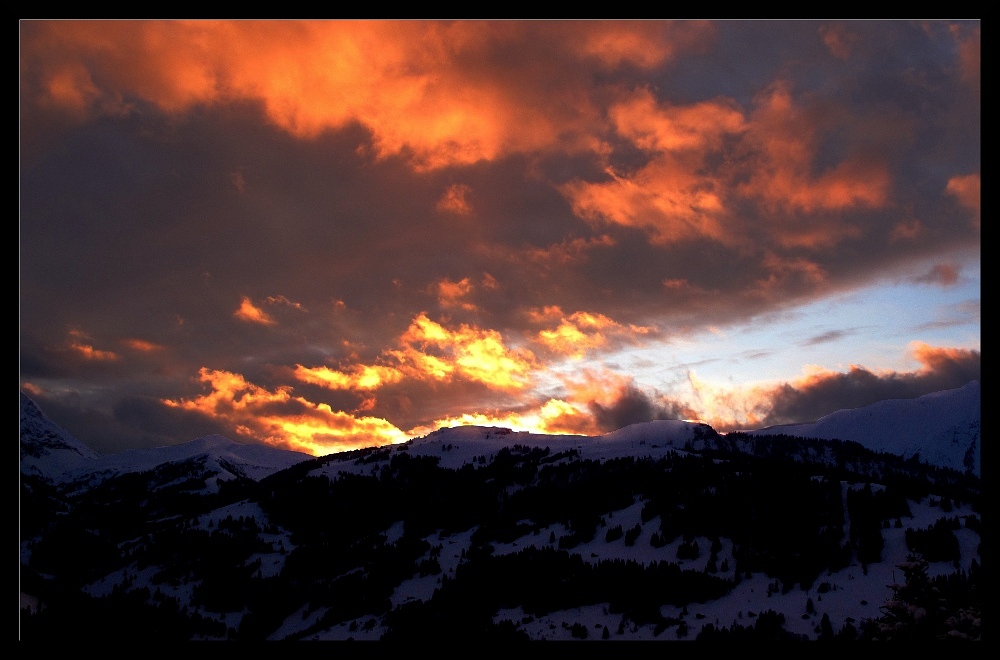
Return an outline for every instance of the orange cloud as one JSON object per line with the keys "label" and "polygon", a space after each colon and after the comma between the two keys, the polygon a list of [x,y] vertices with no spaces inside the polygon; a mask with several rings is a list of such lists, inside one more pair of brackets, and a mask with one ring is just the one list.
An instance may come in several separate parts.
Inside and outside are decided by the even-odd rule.
{"label": "orange cloud", "polygon": [[89,341],[89,337],[83,332],[78,330],[70,330],[69,333],[72,338],[68,344],[68,348],[79,356],[87,360],[96,361],[115,361],[120,358],[115,352],[100,350],[85,342]]}
{"label": "orange cloud", "polygon": [[277,322],[269,315],[261,309],[253,304],[248,297],[243,297],[240,306],[233,314],[238,319],[248,322],[266,325],[275,325]]}
{"label": "orange cloud", "polygon": [[601,432],[590,413],[582,409],[580,405],[557,399],[550,399],[537,412],[541,427],[545,433],[558,434],[571,434],[596,435]]}
{"label": "orange cloud", "polygon": [[940,347],[935,347],[919,341],[912,341],[909,346],[912,356],[923,365],[922,370],[927,371],[946,371],[949,365],[953,363],[974,361],[978,355],[978,351],[967,349]]}
{"label": "orange cloud", "polygon": [[334,390],[374,390],[384,385],[399,382],[404,377],[402,372],[394,368],[378,365],[356,365],[345,372],[330,369],[326,367],[307,368],[297,364],[294,374],[297,379],[303,382],[319,385]]}
{"label": "orange cloud", "polygon": [[500,258],[517,263],[529,264],[547,271],[558,267],[586,262],[589,258],[589,252],[594,249],[613,246],[617,243],[613,238],[605,234],[594,238],[576,238],[568,239],[544,248],[530,247],[514,250],[503,251],[497,246],[490,246],[483,250],[488,258]]}
{"label": "orange cloud", "polygon": [[563,383],[568,393],[568,399],[572,402],[584,404],[596,402],[602,405],[611,405],[633,380],[629,377],[607,370],[596,371],[591,369],[584,369],[571,377],[562,377]]}
{"label": "orange cloud", "polygon": [[431,320],[421,312],[399,338],[399,348],[384,350],[380,359],[393,363],[389,365],[355,365],[342,371],[323,367],[308,368],[298,364],[294,373],[299,380],[336,390],[374,390],[386,385],[397,383],[406,378],[419,381],[448,382],[456,378],[484,384],[491,389],[507,392],[520,392],[531,384],[533,374],[539,367],[534,355],[528,350],[507,348],[499,332],[463,324],[453,331]]}
{"label": "orange cloud", "polygon": [[122,342],[124,345],[132,349],[143,352],[151,352],[163,350],[164,346],[159,344],[157,344],[144,340],[132,338],[133,339],[127,339]]}
{"label": "orange cloud", "polygon": [[835,57],[842,60],[848,60],[853,49],[860,41],[860,37],[856,34],[851,32],[842,24],[832,24],[821,26],[818,30],[824,44]]}
{"label": "orange cloud", "polygon": [[500,288],[499,282],[491,274],[484,272],[483,277],[481,284],[483,288],[491,290],[496,290]]}
{"label": "orange cloud", "polygon": [[564,319],[560,325],[554,330],[543,330],[538,335],[538,340],[552,351],[569,355],[580,360],[585,354],[587,350],[603,346],[606,342],[604,335],[598,330],[594,329],[588,334],[583,331],[571,321]]}
{"label": "orange cloud", "polygon": [[947,184],[946,191],[955,197],[962,206],[973,212],[974,216],[973,223],[978,228],[980,224],[981,204],[981,183],[979,174],[969,174],[971,175],[958,176],[952,177]]}
{"label": "orange cloud", "polygon": [[960,25],[954,24],[949,27],[952,35],[958,43],[960,72],[963,80],[971,84],[978,90],[980,85],[981,57],[981,30],[978,25],[972,28],[964,28]]}
{"label": "orange cloud", "polygon": [[478,308],[473,304],[462,300],[472,291],[473,286],[467,277],[458,282],[453,282],[445,278],[436,284],[438,296],[438,301],[442,308],[460,308],[469,311],[473,311]]}
{"label": "orange cloud", "polygon": [[735,388],[727,386],[719,386],[700,379],[694,372],[688,372],[688,383],[693,394],[692,406],[697,410],[696,418],[710,425],[717,430],[723,432],[733,430],[760,427],[771,407],[772,388],[768,386],[759,386],[753,385]]}
{"label": "orange cloud", "polygon": [[[815,118],[794,103],[789,85],[778,82],[759,98],[745,137],[756,158],[749,182],[741,184],[737,189],[745,196],[759,198],[774,209],[810,213],[827,210],[840,210],[857,207],[878,208],[887,204],[891,180],[888,169],[871,155],[854,154],[814,175],[813,160],[817,153],[819,133]],[[845,228],[833,229],[825,242],[820,235],[795,238],[795,227],[786,227],[784,231],[791,235],[787,243],[820,246],[834,242],[850,230]]]}
{"label": "orange cloud", "polygon": [[[401,368],[416,377],[437,380],[448,380],[454,375],[503,391],[518,391],[524,389],[530,382],[532,372],[538,367],[531,351],[506,348],[500,333],[494,330],[482,330],[464,323],[454,332],[427,318],[426,314],[420,313],[400,339],[403,349],[387,352],[401,363]],[[437,349],[438,355],[428,352]]]}
{"label": "orange cloud", "polygon": [[471,192],[471,187],[464,184],[453,184],[447,188],[444,194],[437,202],[436,207],[439,210],[454,213],[458,215],[467,215],[472,212],[472,208],[469,202],[468,197]]}
{"label": "orange cloud", "polygon": [[731,241],[722,222],[723,212],[722,181],[708,173],[705,167],[706,156],[713,150],[720,149],[724,136],[741,133],[746,127],[742,113],[731,102],[719,101],[702,102],[688,106],[672,106],[658,103],[649,90],[641,90],[609,108],[609,116],[617,132],[643,150],[655,154],[647,164],[632,174],[621,175],[608,168],[609,181],[600,182],[572,181],[560,187],[577,215],[593,223],[605,222],[647,229],[656,243],[670,243],[704,237],[726,242]]}
{"label": "orange cloud", "polygon": [[[656,331],[655,328],[635,325],[624,326],[602,314],[578,311],[567,317],[562,317],[559,325],[555,329],[539,331],[536,340],[554,352],[580,359],[590,350],[607,346],[609,335],[619,339],[649,334]],[[543,318],[559,307],[547,308],[540,314],[536,312],[535,318]]]}
{"label": "orange cloud", "polygon": [[[154,21],[33,21],[22,30],[21,53],[39,101],[85,113],[129,112],[129,99],[139,99],[175,114],[196,106],[240,102],[259,103],[270,122],[297,137],[307,139],[357,122],[371,130],[375,157],[404,156],[419,170],[494,159],[508,153],[544,150],[557,145],[571,151],[592,150],[601,144],[594,127],[600,124],[602,114],[585,89],[587,79],[565,75],[566,65],[552,67],[553,62],[597,64],[606,69],[627,65],[648,68],[662,64],[683,50],[703,50],[714,29],[710,23],[689,21],[451,21],[308,20]],[[496,53],[526,53],[520,61],[498,77],[482,65]],[[542,47],[545,57],[529,56]]]}
{"label": "orange cloud", "polygon": [[385,419],[370,417],[358,417],[345,412],[332,410],[329,405],[312,403],[301,397],[292,397],[290,387],[279,387],[274,392],[252,384],[239,374],[202,368],[199,372],[199,380],[211,387],[211,392],[189,399],[164,399],[163,403],[171,407],[195,412],[232,425],[243,435],[272,445],[320,455],[357,448],[405,441],[409,437]]}
{"label": "orange cloud", "polygon": [[743,115],[734,102],[726,100],[705,101],[686,106],[659,103],[648,89],[637,90],[629,99],[611,106],[608,113],[616,131],[644,151],[655,152],[701,150],[720,147],[725,136],[742,132],[747,127]]}
{"label": "orange cloud", "polygon": [[[796,106],[788,83],[776,83],[760,96],[749,118],[731,100],[721,99],[680,106],[659,102],[649,90],[636,90],[609,106],[608,118],[617,134],[651,156],[645,164],[630,173],[608,168],[606,181],[572,180],[558,187],[578,216],[595,225],[608,223],[644,229],[653,243],[668,244],[705,238],[732,246],[747,241],[746,229],[729,208],[740,197],[759,200],[774,220],[769,232],[781,247],[818,249],[832,246],[844,238],[860,236],[861,230],[841,217],[816,214],[859,208],[881,208],[888,204],[892,180],[880,150],[865,145],[872,140],[863,135],[848,155],[817,170],[816,162],[825,133],[823,124],[837,118],[837,110]],[[716,166],[713,157],[725,150],[736,156]]]}
{"label": "orange cloud", "polygon": [[33,396],[39,396],[39,397],[44,395],[44,390],[30,382],[25,382],[21,384],[21,388],[29,394]]}
{"label": "orange cloud", "polygon": [[714,26],[706,21],[654,21],[650,22],[636,21],[601,21],[584,23],[582,38],[575,39],[571,45],[579,54],[594,57],[610,68],[628,63],[644,68],[652,68],[670,59],[680,50],[703,49],[714,36]]}
{"label": "orange cloud", "polygon": [[71,349],[86,359],[100,361],[111,361],[118,360],[119,356],[115,353],[110,351],[105,351],[96,349],[91,346],[77,343],[69,345]]}
{"label": "orange cloud", "polygon": [[564,315],[563,310],[558,306],[546,306],[542,308],[535,308],[529,309],[524,312],[528,319],[533,323],[547,323],[552,321],[561,319]]}
{"label": "orange cloud", "polygon": [[291,388],[283,387],[273,393],[247,382],[242,375],[230,372],[213,370],[204,367],[199,370],[199,380],[210,385],[213,389],[210,393],[188,400],[175,401],[167,400],[168,405],[196,411],[213,417],[220,409],[242,410],[250,409],[266,403],[287,401],[291,398],[289,392]]}
{"label": "orange cloud", "polygon": [[84,118],[92,105],[98,100],[100,93],[94,84],[86,67],[80,63],[67,63],[64,67],[52,72],[44,84],[41,102],[47,105],[51,105],[62,108],[79,119]]}
{"label": "orange cloud", "polygon": [[[503,105],[488,86],[459,85],[452,62],[454,44],[468,43],[461,33],[475,27],[415,21],[83,21],[35,24],[24,54],[47,63],[46,80],[61,79],[76,83],[73,96],[68,91],[51,100],[76,103],[89,97],[84,76],[65,73],[84,62],[101,73],[102,97],[112,99],[134,94],[170,112],[181,112],[196,104],[249,100],[261,101],[270,121],[297,137],[309,138],[357,120],[375,130],[375,150],[384,157],[410,147],[427,166],[473,161],[494,156],[503,144]],[[461,87],[462,96],[451,93]]]}
{"label": "orange cloud", "polygon": [[594,183],[574,180],[559,188],[571,205],[575,214],[594,224],[606,222],[648,230],[652,241],[662,244],[674,243],[704,237],[730,242],[720,219],[723,209],[723,202],[711,178],[696,173],[695,168],[672,156],[664,156],[654,160],[632,176],[621,176],[608,169],[609,181]]}

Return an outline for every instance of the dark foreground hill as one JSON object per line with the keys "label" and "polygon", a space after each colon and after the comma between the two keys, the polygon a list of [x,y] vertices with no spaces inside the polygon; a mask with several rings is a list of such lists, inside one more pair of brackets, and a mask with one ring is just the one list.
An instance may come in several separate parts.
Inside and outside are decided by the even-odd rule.
{"label": "dark foreground hill", "polygon": [[652,421],[600,437],[546,436],[472,427],[443,430],[408,443],[305,460],[261,472],[212,459],[213,451],[130,471],[104,471],[101,479],[54,480],[37,473],[21,475],[21,639],[141,642],[203,640],[339,640],[482,641],[486,640],[979,639],[981,486],[977,476],[869,450],[857,443],[783,436],[720,435],[702,424]]}

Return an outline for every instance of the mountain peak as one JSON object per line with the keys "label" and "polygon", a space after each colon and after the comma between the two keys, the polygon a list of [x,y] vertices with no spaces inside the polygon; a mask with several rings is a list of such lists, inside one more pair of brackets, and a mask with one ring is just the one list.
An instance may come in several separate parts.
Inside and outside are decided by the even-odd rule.
{"label": "mountain peak", "polygon": [[51,479],[58,479],[62,474],[86,465],[99,458],[100,454],[88,447],[46,416],[31,398],[20,391],[20,464],[22,473],[39,475]]}

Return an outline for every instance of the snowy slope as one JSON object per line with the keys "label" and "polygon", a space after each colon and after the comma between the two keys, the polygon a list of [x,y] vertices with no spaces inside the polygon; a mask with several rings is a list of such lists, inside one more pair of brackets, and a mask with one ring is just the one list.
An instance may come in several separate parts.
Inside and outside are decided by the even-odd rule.
{"label": "snowy slope", "polygon": [[[464,465],[475,464],[481,456],[489,463],[501,449],[518,445],[532,449],[548,449],[552,455],[570,452],[578,459],[603,461],[625,457],[658,458],[681,449],[686,443],[715,432],[708,425],[677,420],[660,420],[635,424],[598,436],[536,434],[528,432],[517,432],[498,427],[464,426],[440,429],[425,436],[410,440],[404,445],[412,456],[438,456],[440,468],[459,469]],[[334,478],[341,472],[352,474],[374,474],[379,468],[377,462],[355,459],[344,455],[343,460],[335,460],[312,472]],[[402,450],[400,446],[386,446],[377,451],[387,456],[394,450]]]}
{"label": "snowy slope", "polygon": [[856,409],[840,410],[811,423],[774,426],[746,433],[757,435],[783,434],[792,436],[855,441],[871,450],[900,455],[907,459],[915,455],[932,465],[951,468],[980,475],[980,383],[973,381],[963,387],[929,394],[913,399],[886,400]]}
{"label": "snowy slope", "polygon": [[179,463],[187,461],[197,461],[205,469],[221,473],[223,480],[235,477],[244,477],[257,480],[313,457],[305,453],[277,449],[261,445],[241,443],[219,435],[209,435],[183,444],[147,449],[136,449],[101,456],[87,464],[63,474],[63,479],[68,482],[88,481],[93,485],[94,480],[131,472],[142,472],[151,470],[168,463]]}
{"label": "snowy slope", "polygon": [[[681,607],[665,605],[659,609],[664,617],[685,619],[686,639],[693,640],[707,623],[719,626],[753,625],[755,615],[770,609],[785,614],[785,630],[809,639],[818,639],[820,618],[827,613],[837,632],[849,621],[859,624],[863,619],[880,617],[880,608],[893,594],[890,585],[902,579],[898,565],[910,556],[904,539],[905,529],[887,529],[884,533],[886,544],[881,561],[864,569],[856,563],[835,573],[825,573],[810,590],[796,588],[784,593],[768,590],[775,579],[759,572],[742,581],[733,591],[718,599]],[[677,627],[660,634],[653,624],[640,625],[630,622],[618,633],[623,615],[609,612],[608,603],[555,611],[539,617],[527,616],[521,607],[498,611],[494,621],[511,620],[533,640],[569,641],[575,639],[567,623],[582,623],[589,631],[589,639],[600,639],[603,627],[609,628],[611,640],[643,641],[680,639]],[[619,558],[647,564],[654,561],[676,561],[686,570],[703,571],[709,559],[708,552],[693,560],[677,560],[679,540],[659,549],[650,547],[648,539],[658,524],[657,518],[643,524],[640,517],[641,504],[614,513],[614,522],[623,526],[642,525],[643,531],[634,547],[623,546],[621,540],[608,544],[601,535],[572,551],[592,563],[598,560]],[[435,536],[427,540],[433,544],[444,544],[447,549],[440,555],[443,573],[453,578],[463,550],[470,548],[470,534],[466,532],[447,537]],[[394,604],[429,599],[441,581],[433,576],[415,578],[400,585],[393,597]],[[347,621],[304,638],[309,640],[377,639],[386,629],[379,624],[370,630],[351,631]],[[558,535],[566,530],[559,524],[550,529],[497,546],[495,554],[513,553],[530,546],[545,548],[550,530]],[[968,571],[977,554],[978,535],[964,529],[956,533],[961,549],[960,570]],[[907,520],[908,527],[923,528],[941,518],[940,508],[912,502],[913,517]],[[298,617],[290,617],[285,626],[274,633],[270,639],[279,640],[305,625]],[[933,562],[929,568],[929,575],[950,574],[956,567],[946,562]],[[726,539],[718,559],[733,562],[732,543]],[[951,515],[972,515],[971,507],[966,506],[953,511]],[[815,613],[805,617],[809,600],[814,601]],[[696,539],[704,549],[711,540],[701,537]],[[730,569],[719,577],[733,577]]]}
{"label": "snowy slope", "polygon": [[99,458],[99,454],[85,445],[49,419],[28,396],[20,392],[20,468],[22,473],[41,476],[50,480],[57,480],[66,472],[88,465]]}
{"label": "snowy slope", "polygon": [[598,460],[602,461],[626,456],[640,458],[645,456],[657,457],[680,448],[686,443],[694,439],[699,429],[706,433],[714,434],[710,427],[703,424],[672,420],[662,420],[635,424],[600,436],[550,435],[525,432],[509,432],[505,429],[488,427],[458,427],[443,429],[412,441],[410,451],[415,455],[429,454],[437,455],[442,444],[450,445],[446,456],[442,456],[441,467],[457,468],[478,454],[490,454],[505,446],[521,445],[531,448],[548,448],[554,453],[575,449],[581,459]]}

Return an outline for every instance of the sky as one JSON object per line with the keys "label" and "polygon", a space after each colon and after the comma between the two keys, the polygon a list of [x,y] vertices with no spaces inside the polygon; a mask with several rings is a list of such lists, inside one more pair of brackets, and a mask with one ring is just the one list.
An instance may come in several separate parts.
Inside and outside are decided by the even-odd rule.
{"label": "sky", "polygon": [[210,434],[316,454],[401,441],[457,424],[503,425],[517,430],[594,435],[651,419],[703,420],[721,431],[812,421],[835,410],[955,388],[980,378],[980,25],[978,21],[27,21],[20,21],[19,385],[51,419],[100,453],[177,444]]}

